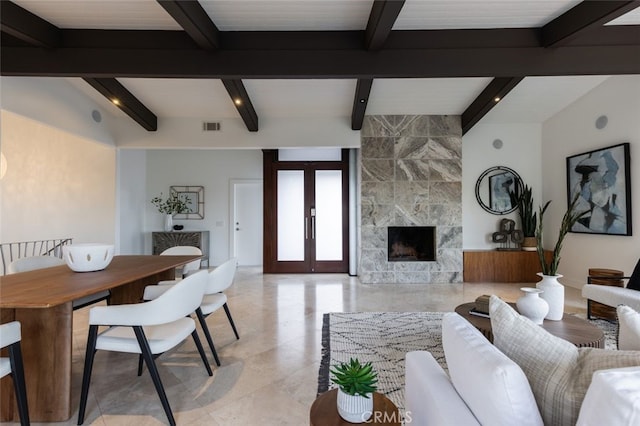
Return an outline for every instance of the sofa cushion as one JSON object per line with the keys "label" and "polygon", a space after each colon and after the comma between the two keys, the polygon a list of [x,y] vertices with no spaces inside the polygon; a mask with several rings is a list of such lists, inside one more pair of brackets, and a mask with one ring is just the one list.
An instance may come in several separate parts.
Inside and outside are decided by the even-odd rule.
{"label": "sofa cushion", "polygon": [[640,351],[640,313],[625,305],[619,305],[617,308],[617,314],[619,327],[618,332],[618,350],[633,350]]}
{"label": "sofa cushion", "polygon": [[626,368],[596,371],[593,376],[592,382],[587,391],[577,421],[577,426],[601,425],[616,426],[636,425],[640,424],[640,379],[640,367],[629,367]]}
{"label": "sofa cushion", "polygon": [[552,425],[575,425],[581,405],[595,370],[634,366],[640,366],[640,352],[632,351],[615,351],[592,348],[578,348],[563,339],[554,336],[528,319],[519,315],[515,310],[496,296],[490,298],[490,314],[495,346],[521,367],[528,379],[545,424]]}
{"label": "sofa cushion", "polygon": [[543,425],[542,420],[532,392],[526,377],[520,367],[497,349],[469,322],[456,313],[447,313],[443,316],[442,331],[443,347],[450,376],[455,388],[481,424],[488,425]]}

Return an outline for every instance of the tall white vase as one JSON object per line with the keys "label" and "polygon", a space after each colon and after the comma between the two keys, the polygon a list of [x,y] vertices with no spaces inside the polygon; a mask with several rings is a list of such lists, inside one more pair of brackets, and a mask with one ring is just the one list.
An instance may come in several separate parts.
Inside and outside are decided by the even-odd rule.
{"label": "tall white vase", "polygon": [[164,220],[164,228],[165,232],[169,232],[172,231],[173,225],[172,215],[170,214],[166,214]]}
{"label": "tall white vase", "polygon": [[536,285],[536,287],[544,292],[539,296],[548,302],[549,307],[549,311],[545,318],[549,320],[562,320],[564,313],[564,296],[565,290],[563,285],[557,280],[563,276],[561,275],[543,275],[541,272],[536,274],[542,277],[542,281],[539,281]]}
{"label": "tall white vase", "polygon": [[549,310],[549,306],[547,302],[539,296],[543,293],[543,290],[529,287],[524,287],[520,289],[524,293],[523,296],[518,299],[516,303],[517,309],[520,314],[530,319],[536,324],[541,325]]}

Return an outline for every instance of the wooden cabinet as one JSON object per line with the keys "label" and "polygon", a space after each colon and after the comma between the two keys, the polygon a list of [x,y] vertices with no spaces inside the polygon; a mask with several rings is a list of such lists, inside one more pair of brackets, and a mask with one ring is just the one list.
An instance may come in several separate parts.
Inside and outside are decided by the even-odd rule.
{"label": "wooden cabinet", "polygon": [[[536,275],[541,269],[537,252],[533,251],[511,251],[489,250],[465,250],[463,253],[464,282],[479,282],[534,283],[540,280],[540,277]],[[552,252],[545,252],[545,256],[550,256]]]}
{"label": "wooden cabinet", "polygon": [[175,246],[192,246],[197,247],[203,252],[202,265],[204,267],[208,267],[209,263],[209,231],[174,231],[170,232],[152,232],[152,254],[158,255],[168,248]]}

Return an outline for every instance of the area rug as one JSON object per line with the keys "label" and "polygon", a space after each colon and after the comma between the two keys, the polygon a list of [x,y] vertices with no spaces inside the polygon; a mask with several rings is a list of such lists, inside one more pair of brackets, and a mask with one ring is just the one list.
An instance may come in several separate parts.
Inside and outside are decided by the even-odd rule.
{"label": "area rug", "polygon": [[[318,395],[336,386],[330,382],[330,367],[339,362],[347,362],[352,357],[356,357],[362,362],[371,362],[378,373],[378,392],[383,393],[396,404],[402,415],[404,411],[404,360],[407,352],[419,350],[429,351],[446,372],[446,365],[441,338],[441,324],[443,312],[357,312],[353,313],[336,313],[324,314],[322,340],[322,359],[319,371],[318,384]],[[604,320],[589,321],[602,329],[605,335],[605,349],[616,349],[616,325]]]}

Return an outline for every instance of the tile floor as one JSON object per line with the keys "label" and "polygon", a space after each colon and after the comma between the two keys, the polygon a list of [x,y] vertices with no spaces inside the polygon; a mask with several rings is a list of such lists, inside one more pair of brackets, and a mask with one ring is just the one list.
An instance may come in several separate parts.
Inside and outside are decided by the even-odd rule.
{"label": "tile floor", "polygon": [[[321,356],[321,337],[323,313],[341,311],[451,311],[460,303],[471,301],[481,294],[496,294],[508,301],[516,301],[522,284],[410,284],[363,285],[355,278],[340,274],[300,275],[263,275],[259,268],[239,268],[234,285],[228,292],[230,308],[240,334],[240,340],[236,340],[222,309],[207,319],[223,366],[214,369],[213,378],[207,375],[192,340],[158,358],[160,373],[178,425],[258,425],[262,426],[307,425],[309,408],[316,396],[318,368]],[[146,368],[141,378],[136,375],[137,359],[135,355],[100,352],[96,354],[85,425],[134,425],[139,426],[168,424]],[[70,421],[57,424],[76,425],[86,337],[88,308],[76,311],[74,318],[73,397],[74,413]],[[567,312],[584,312],[586,306],[578,290],[567,288]],[[214,367],[213,361],[205,342],[205,348]]]}

